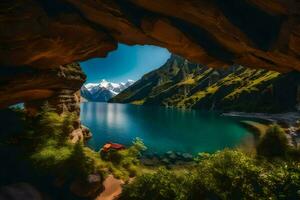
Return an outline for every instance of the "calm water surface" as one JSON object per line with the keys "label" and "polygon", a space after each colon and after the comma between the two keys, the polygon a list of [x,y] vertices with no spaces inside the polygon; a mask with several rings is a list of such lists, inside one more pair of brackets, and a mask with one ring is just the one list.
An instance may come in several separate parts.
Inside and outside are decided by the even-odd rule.
{"label": "calm water surface", "polygon": [[163,153],[170,150],[195,154],[199,152],[213,152],[228,147],[234,147],[239,145],[247,138],[251,137],[251,134],[236,121],[231,118],[226,117],[222,117],[215,113],[209,112],[191,111],[160,107],[137,106],[126,104],[96,103],[92,102],[88,102],[81,105],[81,119],[83,124],[90,128],[94,136],[88,141],[88,145],[94,149],[99,150],[103,144],[109,141],[123,144],[130,145],[133,139],[137,137],[142,138],[148,149],[152,152]]}

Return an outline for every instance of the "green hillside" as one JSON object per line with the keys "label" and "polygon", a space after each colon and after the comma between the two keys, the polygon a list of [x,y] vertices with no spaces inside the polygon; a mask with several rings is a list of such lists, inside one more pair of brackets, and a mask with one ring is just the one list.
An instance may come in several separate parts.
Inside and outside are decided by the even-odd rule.
{"label": "green hillside", "polygon": [[128,103],[143,105],[156,105],[171,106],[183,108],[190,108],[225,111],[269,112],[276,112],[291,111],[295,110],[298,103],[300,82],[300,74],[295,72],[285,74],[281,74],[277,72],[260,69],[251,69],[236,65],[226,68],[212,69],[199,64],[192,63],[185,59],[173,54],[170,59],[160,68],[145,75],[141,79],[112,99],[111,102]]}

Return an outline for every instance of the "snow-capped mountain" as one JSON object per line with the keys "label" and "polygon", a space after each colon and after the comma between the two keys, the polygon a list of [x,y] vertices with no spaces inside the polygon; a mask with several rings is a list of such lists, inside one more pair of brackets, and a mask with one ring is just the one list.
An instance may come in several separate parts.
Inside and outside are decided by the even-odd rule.
{"label": "snow-capped mountain", "polygon": [[88,101],[105,102],[106,102],[113,97],[134,83],[134,81],[133,80],[129,80],[125,83],[121,82],[122,83],[115,83],[109,82],[104,79],[99,83],[89,83],[82,86],[81,91],[81,96]]}

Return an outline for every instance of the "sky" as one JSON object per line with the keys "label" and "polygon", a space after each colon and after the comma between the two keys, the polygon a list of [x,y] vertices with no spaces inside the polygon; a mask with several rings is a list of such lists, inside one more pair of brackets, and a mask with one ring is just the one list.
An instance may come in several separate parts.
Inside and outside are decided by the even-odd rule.
{"label": "sky", "polygon": [[129,79],[137,81],[139,79],[146,73],[158,68],[164,64],[170,56],[170,52],[166,49],[154,46],[148,45],[141,46],[141,45],[130,46],[122,44],[119,44],[118,49],[112,52],[105,58],[94,58],[80,63],[83,70],[87,75],[87,79],[86,83],[97,83],[104,79],[111,82],[125,82]]}

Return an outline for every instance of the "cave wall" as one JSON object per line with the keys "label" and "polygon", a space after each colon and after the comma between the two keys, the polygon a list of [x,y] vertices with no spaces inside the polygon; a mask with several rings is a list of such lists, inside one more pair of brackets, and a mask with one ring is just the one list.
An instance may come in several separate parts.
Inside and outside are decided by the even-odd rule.
{"label": "cave wall", "polygon": [[76,98],[75,94],[86,80],[86,76],[77,63],[72,63],[74,64],[62,65],[54,68],[46,69],[38,69],[30,67],[8,68],[0,67],[1,80],[0,89],[0,108],[21,102],[25,103],[32,102],[32,104],[40,104],[39,102],[47,101],[56,108],[60,114],[64,109],[70,111],[79,110],[74,105],[76,101],[80,102],[80,99]]}
{"label": "cave wall", "polygon": [[262,68],[285,72],[300,69],[300,2],[296,0],[210,0],[150,0],[17,0],[1,0],[0,6],[0,108],[20,102],[26,102],[55,97],[64,89],[70,89],[65,85],[72,85],[72,90],[78,90],[83,82],[78,82],[67,76],[63,78],[57,71],[67,64],[88,59],[94,57],[104,57],[111,51],[117,48],[118,42],[129,44],[151,44],[167,48],[172,52],[185,57],[192,61],[204,64],[210,67],[221,67],[235,63],[254,68]]}

